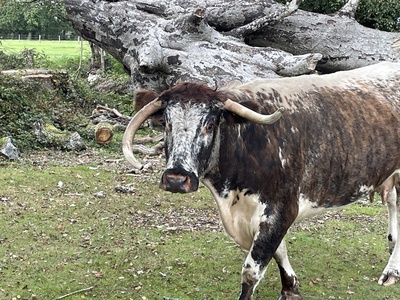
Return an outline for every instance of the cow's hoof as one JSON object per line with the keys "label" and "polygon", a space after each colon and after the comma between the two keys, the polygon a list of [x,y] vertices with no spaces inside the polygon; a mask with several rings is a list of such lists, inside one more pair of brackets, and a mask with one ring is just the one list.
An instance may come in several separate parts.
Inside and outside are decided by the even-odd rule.
{"label": "cow's hoof", "polygon": [[378,284],[385,286],[389,286],[394,284],[400,280],[400,275],[399,271],[395,270],[396,271],[390,271],[386,274],[382,274],[378,282]]}
{"label": "cow's hoof", "polygon": [[302,297],[300,293],[286,292],[282,292],[278,300],[302,300]]}

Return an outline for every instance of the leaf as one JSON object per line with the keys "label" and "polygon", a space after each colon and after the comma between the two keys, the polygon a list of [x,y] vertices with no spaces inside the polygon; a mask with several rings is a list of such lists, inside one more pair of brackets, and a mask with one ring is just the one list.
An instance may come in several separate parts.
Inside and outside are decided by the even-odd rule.
{"label": "leaf", "polygon": [[103,278],[103,274],[97,271],[92,271],[92,273],[95,277],[96,278]]}

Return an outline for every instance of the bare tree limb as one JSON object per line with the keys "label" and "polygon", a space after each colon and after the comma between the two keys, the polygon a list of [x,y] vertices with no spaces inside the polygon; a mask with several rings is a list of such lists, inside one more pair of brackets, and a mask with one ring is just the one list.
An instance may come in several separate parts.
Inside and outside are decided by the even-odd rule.
{"label": "bare tree limb", "polygon": [[355,14],[358,6],[360,2],[360,0],[350,0],[335,14],[342,16],[346,16],[353,19],[355,18]]}
{"label": "bare tree limb", "polygon": [[300,4],[301,4],[301,0],[293,0],[289,3],[288,1],[287,5],[280,7],[277,9],[272,11],[267,15],[255,20],[250,23],[234,29],[227,34],[237,37],[243,37],[251,33],[259,31],[259,30],[277,22],[290,15],[297,10]]}
{"label": "bare tree limb", "polygon": [[63,299],[76,294],[79,293],[91,290],[93,289],[93,286],[86,288],[75,291],[61,296],[55,299],[58,300]]}
{"label": "bare tree limb", "polygon": [[157,155],[162,153],[162,149],[164,148],[164,142],[159,142],[158,144],[153,147],[147,147],[143,145],[132,145],[132,149],[133,153],[138,153],[150,155]]}
{"label": "bare tree limb", "polygon": [[163,140],[163,134],[159,134],[153,137],[148,136],[146,137],[139,138],[135,138],[135,143],[139,144],[152,143],[159,142]]}
{"label": "bare tree limb", "polygon": [[297,55],[313,52],[322,54],[323,58],[318,62],[317,69],[323,72],[334,72],[340,70],[348,70],[377,63],[380,61],[398,61],[400,58],[400,53],[398,45],[400,38],[400,32],[387,32],[369,28],[362,26],[354,19],[337,15],[324,15],[298,10],[283,20],[255,34],[251,34],[247,37],[246,42],[251,45],[261,47],[272,47],[281,49]]}
{"label": "bare tree limb", "polygon": [[128,116],[124,115],[118,111],[118,110],[114,108],[110,108],[107,106],[101,105],[97,105],[96,109],[100,109],[112,112],[114,115],[120,118],[129,120],[132,119]]}

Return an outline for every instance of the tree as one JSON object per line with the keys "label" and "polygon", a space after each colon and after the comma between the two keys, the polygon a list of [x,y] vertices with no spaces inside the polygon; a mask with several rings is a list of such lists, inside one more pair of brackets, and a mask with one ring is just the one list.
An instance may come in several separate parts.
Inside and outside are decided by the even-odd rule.
{"label": "tree", "polygon": [[359,20],[361,24],[374,28],[387,31],[400,31],[400,1],[394,0],[365,0],[360,3],[356,15],[357,20]]}
{"label": "tree", "polygon": [[6,34],[10,33],[27,34],[35,34],[44,36],[49,35],[58,35],[62,34],[66,31],[71,31],[72,29],[68,20],[67,20],[63,0],[29,0],[25,1],[7,0],[0,0],[0,14],[3,16],[0,19],[0,33]]}
{"label": "tree", "polygon": [[400,32],[386,32],[364,27],[354,19],[359,0],[351,0],[334,14],[325,15],[299,10],[300,0],[294,0],[285,5],[269,0],[258,1],[234,0],[220,0],[210,1],[206,6],[204,1],[194,2],[178,0],[98,1],[64,0],[67,12],[74,28],[84,38],[104,49],[122,63],[131,76],[136,87],[147,87],[159,90],[170,86],[180,80],[201,80],[213,86],[235,79],[246,81],[258,77],[294,76],[319,70],[325,72],[355,68],[385,60],[394,61],[400,58]]}

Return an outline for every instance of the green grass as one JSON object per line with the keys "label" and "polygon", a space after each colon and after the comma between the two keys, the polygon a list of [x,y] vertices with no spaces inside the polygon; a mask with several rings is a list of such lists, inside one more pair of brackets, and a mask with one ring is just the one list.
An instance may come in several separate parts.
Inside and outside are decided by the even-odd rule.
{"label": "green grass", "polygon": [[[77,41],[50,41],[44,40],[40,41],[36,40],[0,40],[0,49],[6,53],[18,53],[25,49],[35,49],[38,53],[43,53],[52,60],[58,61],[68,57],[68,58],[75,57],[79,57],[81,52],[81,42]],[[83,57],[90,57],[90,49],[89,45],[87,41],[83,41],[82,44]]]}
{"label": "green grass", "polygon": [[[240,274],[245,255],[218,226],[208,227],[207,218],[217,214],[214,202],[206,188],[201,187],[199,192],[188,195],[175,195],[158,190],[159,169],[139,174],[129,174],[130,167],[119,152],[112,153],[103,149],[93,149],[79,154],[47,151],[23,156],[22,161],[12,162],[0,158],[0,274],[0,299],[54,299],[72,292],[91,288],[69,296],[65,299],[237,299],[240,287]],[[378,286],[377,281],[388,259],[386,243],[386,207],[378,203],[348,206],[342,213],[332,212],[297,224],[287,237],[289,257],[301,281],[301,291],[305,299],[398,299],[399,285],[386,288]],[[277,299],[280,292],[280,280],[276,265],[272,262],[255,295],[254,299]],[[134,193],[126,194],[115,191],[116,185],[133,185]],[[181,230],[170,229],[168,223],[185,223]]]}

